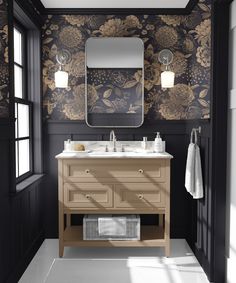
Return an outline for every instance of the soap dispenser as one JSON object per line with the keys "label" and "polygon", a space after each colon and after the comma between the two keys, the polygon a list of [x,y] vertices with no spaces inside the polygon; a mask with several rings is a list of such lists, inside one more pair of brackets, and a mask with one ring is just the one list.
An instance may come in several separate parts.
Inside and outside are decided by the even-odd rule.
{"label": "soap dispenser", "polygon": [[162,140],[160,136],[160,134],[161,133],[157,132],[156,137],[154,141],[154,152],[155,152],[159,153],[163,151],[162,146]]}

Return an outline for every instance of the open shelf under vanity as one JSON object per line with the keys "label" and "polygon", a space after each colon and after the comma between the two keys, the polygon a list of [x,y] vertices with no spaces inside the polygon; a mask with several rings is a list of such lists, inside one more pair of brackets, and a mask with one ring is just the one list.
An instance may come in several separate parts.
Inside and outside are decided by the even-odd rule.
{"label": "open shelf under vanity", "polygon": [[98,246],[103,247],[164,247],[166,243],[164,236],[164,228],[162,227],[151,225],[145,225],[141,227],[141,240],[83,240],[83,225],[80,226],[71,226],[66,228],[64,232],[64,246],[73,246],[90,247],[88,246],[94,247]]}

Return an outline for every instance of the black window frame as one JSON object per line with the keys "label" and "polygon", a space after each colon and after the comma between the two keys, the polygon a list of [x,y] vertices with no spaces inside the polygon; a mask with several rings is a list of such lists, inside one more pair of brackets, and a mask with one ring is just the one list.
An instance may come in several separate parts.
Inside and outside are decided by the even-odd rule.
{"label": "black window frame", "polygon": [[[16,65],[22,69],[22,98],[16,97],[14,92],[14,102],[16,108],[20,104],[28,105],[29,109],[29,135],[21,138],[15,136],[14,141],[15,139],[15,147],[17,147],[17,151],[15,155],[16,160],[16,154],[18,155],[17,162],[18,163],[14,165],[18,167],[18,175],[19,175],[19,145],[18,141],[25,140],[29,140],[29,171],[28,171],[21,175],[16,177],[16,184],[17,184],[30,176],[34,173],[33,166],[34,162],[33,161],[33,127],[33,103],[29,99],[28,93],[28,89],[27,84],[28,86],[27,75],[28,71],[27,48],[27,30],[18,20],[14,19],[13,27],[21,34],[22,38],[21,46],[22,50],[22,60],[21,64],[14,61],[14,70]],[[18,110],[16,114],[15,112],[16,119],[18,122]],[[18,127],[18,123],[16,122],[16,127]],[[18,128],[17,131],[18,134]]]}

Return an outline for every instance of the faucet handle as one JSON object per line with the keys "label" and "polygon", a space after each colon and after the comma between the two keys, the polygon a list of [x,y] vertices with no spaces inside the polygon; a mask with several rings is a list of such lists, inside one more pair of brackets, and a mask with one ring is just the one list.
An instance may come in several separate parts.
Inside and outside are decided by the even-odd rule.
{"label": "faucet handle", "polygon": [[105,152],[106,152],[110,151],[108,149],[108,145],[106,145],[105,148]]}

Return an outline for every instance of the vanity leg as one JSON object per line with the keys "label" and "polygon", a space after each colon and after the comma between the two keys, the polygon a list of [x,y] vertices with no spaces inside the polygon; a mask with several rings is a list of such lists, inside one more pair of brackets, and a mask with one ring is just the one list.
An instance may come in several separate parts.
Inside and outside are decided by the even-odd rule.
{"label": "vanity leg", "polygon": [[59,242],[59,256],[60,258],[63,257],[64,251],[64,247],[63,243],[60,242],[60,239]]}
{"label": "vanity leg", "polygon": [[167,245],[166,243],[165,250],[165,256],[168,257],[170,256],[170,243],[168,243]]}
{"label": "vanity leg", "polygon": [[71,214],[66,214],[66,226],[69,227],[71,226]]}
{"label": "vanity leg", "polygon": [[64,249],[64,215],[62,211],[60,210],[63,209],[59,206],[60,207],[59,210],[59,257],[63,257]]}
{"label": "vanity leg", "polygon": [[65,226],[64,216],[63,197],[63,181],[61,177],[62,175],[63,177],[63,164],[61,159],[58,164],[59,180],[58,178],[59,190],[58,194],[59,200],[59,207],[58,205],[59,211],[59,232],[59,257],[63,257],[64,249],[64,230]]}

